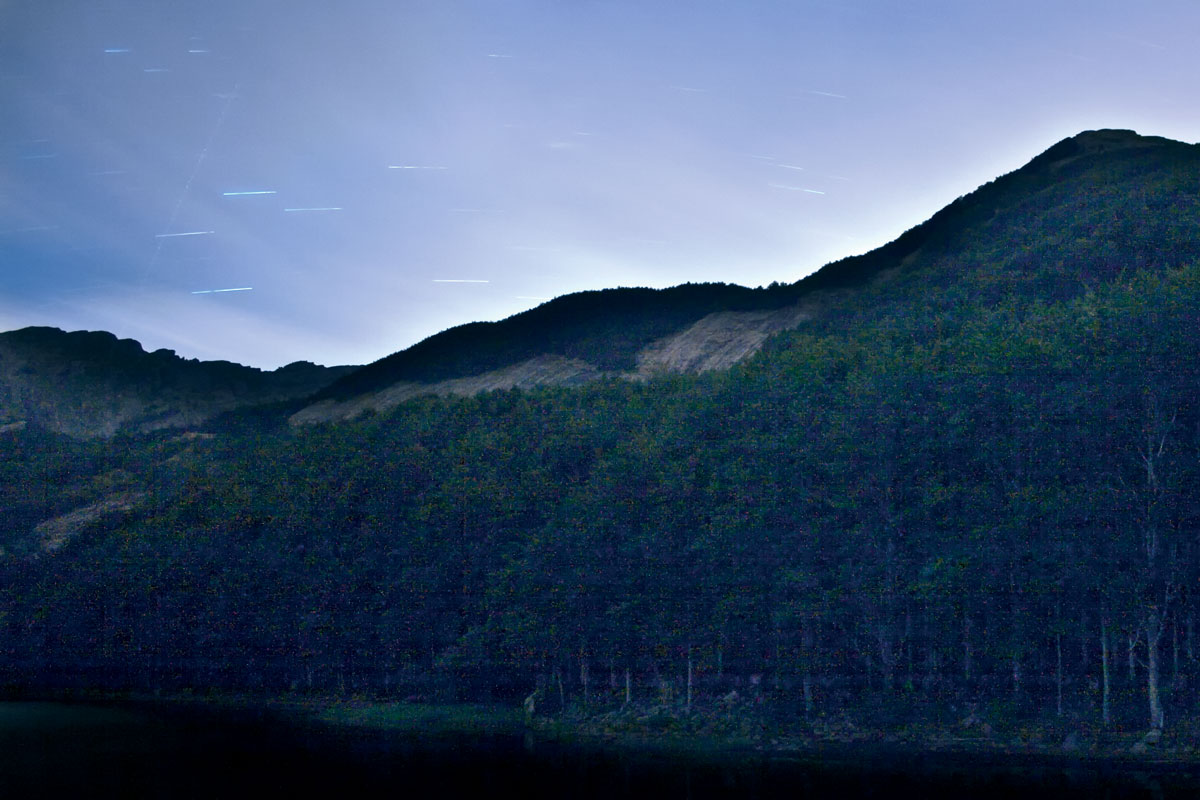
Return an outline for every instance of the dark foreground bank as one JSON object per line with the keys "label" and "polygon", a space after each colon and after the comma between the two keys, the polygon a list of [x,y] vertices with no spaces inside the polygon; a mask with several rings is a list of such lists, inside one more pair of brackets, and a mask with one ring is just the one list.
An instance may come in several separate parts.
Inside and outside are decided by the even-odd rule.
{"label": "dark foreground bank", "polygon": [[446,707],[324,700],[141,698],[127,696],[34,702],[0,702],[0,786],[11,797],[233,797],[254,795],[343,796],[435,790],[439,797],[485,797],[515,793],[519,797],[784,797],[896,797],[950,793],[978,797],[1155,797],[1193,797],[1200,789],[1200,769],[1193,762],[1004,752],[982,750],[939,752],[884,743],[826,741],[764,749],[750,743],[675,736],[599,735],[582,727],[539,724],[532,729],[511,709],[459,706]]}

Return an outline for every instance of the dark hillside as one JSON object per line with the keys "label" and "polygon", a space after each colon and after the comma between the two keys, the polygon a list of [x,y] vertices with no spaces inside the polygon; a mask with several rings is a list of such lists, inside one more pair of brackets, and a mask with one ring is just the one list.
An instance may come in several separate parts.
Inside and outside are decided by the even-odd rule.
{"label": "dark hillside", "polygon": [[[1064,235],[1081,229],[1106,236],[1112,261],[1155,258],[1159,264],[1178,264],[1193,260],[1200,251],[1200,236],[1180,235],[1197,229],[1197,212],[1200,208],[1200,146],[1118,130],[1088,131],[1059,142],[1021,168],[999,178],[958,199],[894,241],[868,253],[834,262],[793,285],[792,290],[798,295],[821,289],[860,287],[884,271],[904,265],[916,268],[919,264],[964,249],[986,248],[990,258],[1013,244],[1051,232],[1050,241],[1029,244],[1057,245]],[[1139,237],[1125,233],[1143,223],[1148,226]],[[1036,223],[1042,230],[1030,233],[1023,228]],[[1077,260],[1090,260],[1076,251]]]}
{"label": "dark hillside", "polygon": [[342,367],[327,368],[300,361],[271,372],[227,362],[185,359],[166,349],[148,353],[133,339],[119,339],[109,332],[65,332],[51,327],[31,327],[0,334],[0,424],[22,421],[78,436],[110,436],[122,429],[149,429],[197,424],[222,411],[266,402],[306,397],[354,368]]}
{"label": "dark hillside", "polygon": [[[107,447],[19,427],[0,432],[0,462],[11,482],[0,497],[12,508],[0,558],[0,685],[362,692],[427,700],[535,699],[538,713],[645,731],[705,730],[769,744],[763,713],[803,740],[973,743],[1020,750],[1037,741],[1078,754],[1168,748],[1194,758],[1200,743],[1200,275],[1195,147],[1090,133],[966,198],[892,248],[898,261],[861,286],[825,293],[819,314],[730,370],[413,400],[351,422],[290,428],[234,413],[214,438],[128,436]],[[680,307],[784,298],[788,291],[683,286]],[[655,307],[663,292],[617,294],[631,319]],[[595,317],[557,341],[591,341]],[[594,310],[603,292],[550,308]]]}
{"label": "dark hillside", "polygon": [[778,293],[726,284],[687,284],[667,289],[624,288],[582,292],[557,298],[533,309],[498,322],[472,323],[452,328],[345,376],[320,393],[317,398],[346,398],[402,381],[431,382],[479,374],[544,354],[552,354],[585,361],[605,371],[632,370],[636,354],[653,341],[678,330],[708,314],[718,311],[781,307],[788,299]]}
{"label": "dark hillside", "polygon": [[479,374],[547,353],[575,358],[607,371],[632,370],[637,352],[658,338],[677,331],[714,311],[781,308],[819,291],[862,288],[879,276],[899,270],[920,275],[926,290],[940,284],[921,270],[987,266],[994,273],[1026,274],[1035,263],[1038,285],[1014,290],[1068,297],[1122,270],[1135,270],[1150,263],[1162,267],[1189,263],[1200,256],[1200,147],[1156,137],[1143,137],[1129,130],[1089,131],[1059,142],[1018,170],[1001,177],[960,198],[892,242],[866,254],[835,261],[796,283],[755,290],[724,284],[685,285],[666,290],[616,289],[567,295],[499,322],[467,324],[448,330],[365,367],[327,387],[317,398],[344,399],[406,380],[424,383]]}

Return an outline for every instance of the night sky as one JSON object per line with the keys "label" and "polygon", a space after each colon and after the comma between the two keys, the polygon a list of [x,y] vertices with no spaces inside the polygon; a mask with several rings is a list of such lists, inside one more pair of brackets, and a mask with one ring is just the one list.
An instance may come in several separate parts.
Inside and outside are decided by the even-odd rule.
{"label": "night sky", "polygon": [[689,281],[792,282],[834,259],[877,247],[979,185],[1022,164],[1059,139],[1090,128],[1117,127],[1193,142],[1200,138],[1200,5],[1195,0],[1064,2],[664,0],[412,0],[331,2],[239,0],[0,0],[0,331],[33,324],[108,331],[187,356],[273,368],[301,358],[327,364],[367,363],[458,323],[507,317],[563,293],[617,286],[665,287]]}

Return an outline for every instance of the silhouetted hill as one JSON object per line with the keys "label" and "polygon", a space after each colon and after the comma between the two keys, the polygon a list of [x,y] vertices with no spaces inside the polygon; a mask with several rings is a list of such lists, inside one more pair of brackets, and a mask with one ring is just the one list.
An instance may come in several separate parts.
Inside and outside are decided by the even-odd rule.
{"label": "silhouetted hill", "polygon": [[[488,378],[432,392],[424,383],[370,390],[372,403],[322,401],[331,424],[285,427],[273,416],[293,406],[242,408],[218,430],[80,441],[33,426],[0,428],[0,685],[332,691],[444,700],[523,699],[563,720],[593,717],[603,728],[707,733],[771,742],[749,713],[781,721],[795,740],[986,742],[1023,751],[1032,738],[1073,754],[1160,751],[1192,760],[1200,733],[1200,649],[1194,641],[1200,600],[1200,160],[1196,147],[1114,130],[1076,136],[946,208],[893,243],[794,284],[758,291],[717,285],[575,294],[501,323],[454,329],[363,371],[349,392],[404,376],[430,379],[502,364]],[[147,361],[131,345],[96,336],[63,352],[90,352],[88,359],[43,355],[15,385],[68,394]],[[518,367],[555,377],[533,387],[512,377]]]}
{"label": "silhouetted hill", "polygon": [[837,261],[796,282],[757,290],[728,284],[690,284],[663,290],[628,288],[570,294],[499,322],[473,323],[452,328],[349,374],[320,392],[315,399],[345,399],[403,382],[427,384],[487,373],[545,354],[580,360],[599,372],[624,372],[634,369],[639,354],[658,339],[677,333],[713,312],[779,309],[834,291],[862,288],[878,277],[898,270],[914,274],[934,268],[977,266],[986,260],[992,272],[1029,273],[1036,268],[1038,287],[1061,297],[1077,293],[1090,283],[1152,263],[1160,267],[1186,263],[1200,255],[1200,201],[1189,178],[1200,166],[1200,147],[1123,130],[1088,131],[1059,142],[1021,168],[982,186],[875,251]]}
{"label": "silhouetted hill", "polygon": [[[881,272],[904,265],[916,270],[925,261],[952,253],[955,246],[987,246],[989,241],[1031,240],[1041,234],[1053,241],[1063,236],[1057,227],[1067,221],[1070,229],[1090,224],[1095,235],[1127,225],[1130,213],[1162,234],[1172,222],[1197,223],[1187,219],[1188,212],[1197,208],[1197,194],[1185,178],[1200,166],[1200,147],[1159,137],[1141,136],[1129,130],[1086,131],[1055,144],[1021,168],[996,179],[954,202],[891,242],[865,254],[835,261],[793,285],[795,295],[818,290],[861,286]],[[1169,241],[1172,250],[1156,254],[1178,264],[1194,257],[1200,250],[1200,243],[1180,249],[1177,235],[1155,239],[1147,232],[1153,252]],[[1172,220],[1147,218],[1146,211],[1172,209]],[[1128,239],[1112,242],[1122,248],[1122,256],[1131,254]],[[1082,210],[1086,215],[1073,220],[1066,218]],[[1142,254],[1135,261],[1147,260]]]}
{"label": "silhouetted hill", "polygon": [[198,424],[218,413],[246,406],[307,396],[354,368],[350,367],[325,368],[304,361],[269,372],[224,361],[202,361],[182,358],[165,348],[147,354],[136,340],[118,338],[108,332],[65,332],[51,327],[31,327],[0,334],[0,424],[22,421],[77,436],[111,436],[120,429],[145,430]]}
{"label": "silhouetted hill", "polygon": [[643,288],[621,288],[568,294],[501,321],[472,323],[451,328],[343,377],[321,392],[316,399],[350,397],[403,381],[428,383],[481,374],[541,355],[554,355],[583,361],[601,371],[627,371],[635,368],[637,354],[658,338],[671,334],[711,313],[720,311],[778,308],[789,300],[780,293],[735,285],[714,283],[684,285],[662,290]]}

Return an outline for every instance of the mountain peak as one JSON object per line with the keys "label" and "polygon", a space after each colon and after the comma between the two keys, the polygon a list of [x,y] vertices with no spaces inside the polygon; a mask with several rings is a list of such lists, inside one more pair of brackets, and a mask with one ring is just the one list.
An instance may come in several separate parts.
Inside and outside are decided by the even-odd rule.
{"label": "mountain peak", "polygon": [[1079,157],[1107,153],[1119,150],[1182,144],[1166,138],[1140,135],[1136,131],[1125,129],[1099,129],[1085,131],[1062,140],[1051,147],[1030,162],[1030,167],[1054,167]]}

